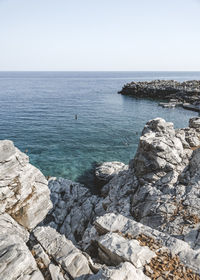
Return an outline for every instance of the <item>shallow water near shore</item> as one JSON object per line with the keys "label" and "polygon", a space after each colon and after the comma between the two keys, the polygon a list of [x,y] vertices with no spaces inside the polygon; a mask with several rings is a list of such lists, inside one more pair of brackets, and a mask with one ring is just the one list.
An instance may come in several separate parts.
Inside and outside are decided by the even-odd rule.
{"label": "shallow water near shore", "polygon": [[127,163],[132,159],[136,151],[141,131],[145,123],[152,118],[161,117],[174,123],[176,128],[187,126],[189,118],[198,115],[198,113],[185,110],[181,108],[167,109],[158,106],[158,102],[150,100],[138,99],[117,94],[124,84],[133,81],[142,81],[156,79],[174,79],[178,81],[200,79],[200,72],[0,72],[0,139],[11,139],[21,151],[26,151],[30,158],[30,162],[40,169],[47,176],[58,176],[85,183],[91,186],[92,178],[91,168],[97,163],[108,161],[120,161]]}

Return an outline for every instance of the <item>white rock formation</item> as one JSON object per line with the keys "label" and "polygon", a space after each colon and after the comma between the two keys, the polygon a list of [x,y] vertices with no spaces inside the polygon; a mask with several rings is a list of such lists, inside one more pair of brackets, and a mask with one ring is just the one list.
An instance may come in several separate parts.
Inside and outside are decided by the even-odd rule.
{"label": "white rock formation", "polygon": [[31,253],[25,243],[29,237],[29,233],[19,225],[7,214],[2,214],[0,217],[0,229],[1,227],[0,234],[0,280],[16,280],[20,279],[35,280],[42,280],[44,279]]}
{"label": "white rock formation", "polygon": [[89,277],[88,280],[134,280],[146,280],[151,279],[145,275],[144,274],[141,270],[135,268],[132,264],[128,262],[123,262],[125,263],[121,263],[118,267],[113,267],[102,269],[95,275]]}
{"label": "white rock formation", "polygon": [[67,272],[71,277],[75,278],[82,277],[86,279],[92,273],[89,266],[87,258],[83,255],[81,251],[76,248],[71,241],[66,239],[63,235],[61,235],[54,229],[50,227],[38,227],[32,232],[35,238],[41,245],[48,254],[51,257],[61,266],[63,270]]}
{"label": "white rock formation", "polygon": [[119,174],[119,172],[123,171],[128,169],[128,165],[124,165],[126,164],[119,162],[115,161],[113,162],[105,162],[98,166],[95,170],[95,175],[97,179],[105,183],[110,181],[115,175]]}
{"label": "white rock formation", "polygon": [[52,206],[49,196],[50,193],[47,185],[47,181],[41,172],[36,168],[29,163],[28,156],[21,152],[14,146],[12,142],[7,140],[2,140],[4,141],[0,141],[0,213],[8,212],[15,220],[26,228],[31,229],[35,227],[40,221],[42,221]]}
{"label": "white rock formation", "polygon": [[46,179],[39,170],[29,164],[27,156],[14,147],[11,141],[0,141],[0,280],[34,280],[109,279],[115,280],[136,279],[168,279],[176,270],[178,279],[200,279],[200,158],[200,118],[194,118],[190,120],[188,128],[175,130],[172,123],[167,123],[162,119],[158,118],[148,122],[143,130],[136,156],[130,163],[128,167],[122,164],[105,163],[99,169],[97,176],[105,181],[110,181],[101,189],[101,196],[93,195],[88,189],[81,185],[65,179],[50,179],[48,189]]}

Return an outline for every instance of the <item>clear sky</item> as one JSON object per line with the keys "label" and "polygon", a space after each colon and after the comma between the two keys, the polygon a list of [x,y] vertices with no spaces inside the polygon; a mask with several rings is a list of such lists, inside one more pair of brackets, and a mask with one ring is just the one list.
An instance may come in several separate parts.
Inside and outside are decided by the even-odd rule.
{"label": "clear sky", "polygon": [[200,70],[200,0],[0,0],[0,70],[59,70],[63,71],[99,70],[177,70],[185,71]]}

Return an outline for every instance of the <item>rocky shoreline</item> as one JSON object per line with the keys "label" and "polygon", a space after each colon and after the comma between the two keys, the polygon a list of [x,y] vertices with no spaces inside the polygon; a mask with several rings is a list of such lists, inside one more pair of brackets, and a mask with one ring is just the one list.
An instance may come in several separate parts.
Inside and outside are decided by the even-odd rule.
{"label": "rocky shoreline", "polygon": [[190,119],[188,128],[174,130],[173,124],[159,118],[148,121],[143,130],[135,158],[131,160],[128,166],[118,162],[106,163],[96,169],[96,176],[105,183],[99,195],[94,195],[87,188],[80,184],[63,178],[50,178],[48,182],[41,172],[29,163],[28,157],[17,149],[11,141],[6,140],[0,141],[0,280],[79,280],[83,279],[94,280],[98,279],[127,280],[132,279],[139,280],[156,279],[161,280],[174,279],[200,279],[200,118],[194,118]]}
{"label": "rocky shoreline", "polygon": [[157,100],[161,100],[169,102],[169,103],[160,104],[161,106],[171,108],[178,106],[181,106],[186,109],[195,111],[200,112],[200,80],[195,80],[182,82],[178,82],[174,80],[156,80],[148,82],[149,81],[139,82],[132,82],[125,85],[119,93],[123,95],[127,95],[132,96],[138,98],[151,98]]}

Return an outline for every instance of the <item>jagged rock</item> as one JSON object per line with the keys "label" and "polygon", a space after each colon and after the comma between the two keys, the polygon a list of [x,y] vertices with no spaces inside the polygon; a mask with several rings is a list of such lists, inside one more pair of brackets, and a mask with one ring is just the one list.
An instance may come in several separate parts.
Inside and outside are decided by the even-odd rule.
{"label": "jagged rock", "polygon": [[168,123],[164,120],[160,118],[156,118],[156,119],[149,121],[145,126],[141,136],[139,145],[138,150],[134,159],[134,163],[133,164],[135,172],[137,176],[143,176],[149,173],[168,172],[177,169],[181,163],[184,155],[183,152],[183,146],[180,139],[175,136],[175,131],[172,123]]}
{"label": "jagged rock", "polygon": [[83,233],[89,225],[97,215],[101,215],[103,209],[100,205],[98,210],[98,204],[101,199],[96,196],[91,194],[89,190],[78,183],[75,183],[69,180],[60,178],[59,179],[50,181],[49,186],[51,193],[51,199],[53,203],[53,209],[49,213],[44,223],[49,225],[53,227],[61,233],[66,235],[67,238],[73,241],[74,244],[81,241]]}
{"label": "jagged rock", "polygon": [[[198,173],[194,167],[195,165],[199,166],[198,157],[194,154],[199,153],[197,149],[194,153],[186,135],[185,130],[179,130],[175,131],[171,123],[167,123],[162,119],[158,118],[147,123],[144,129],[141,137],[139,147],[135,159],[131,161],[129,170],[124,171],[117,175],[106,185],[102,188],[102,193],[105,198],[101,202],[106,212],[120,213],[127,217],[131,217],[144,224],[165,232],[175,235],[183,240],[186,235],[190,240],[190,245],[194,248],[199,248],[199,235],[197,234],[195,238],[191,239],[200,228],[200,181]],[[200,135],[196,129],[195,134],[198,138]],[[188,131],[195,129],[191,127]]]}
{"label": "jagged rock", "polygon": [[196,118],[191,118],[189,121],[189,127],[192,128],[196,129],[200,129],[200,118],[198,117],[194,117]]}
{"label": "jagged rock", "polygon": [[120,172],[128,169],[128,166],[123,163],[115,161],[113,162],[105,162],[98,166],[95,170],[95,175],[98,180],[106,183],[107,182],[108,182],[116,175]]}
{"label": "jagged rock", "polygon": [[13,144],[10,140],[4,140],[0,142],[0,213],[8,212],[15,220],[26,228],[31,229],[35,227],[40,221],[42,221],[51,207],[51,202],[49,196],[49,191],[46,180],[42,173],[36,168],[30,164],[29,165],[28,156],[19,151]]}
{"label": "jagged rock", "polygon": [[82,279],[87,279],[86,276],[88,277],[92,273],[89,266],[87,259],[82,253],[82,252],[75,247],[71,241],[66,239],[64,235],[60,235],[56,230],[50,227],[37,227],[33,232],[35,239],[40,243],[43,248],[48,254],[51,258],[52,257],[57,264],[61,265],[62,269],[72,277],[74,278],[83,277]]}
{"label": "jagged rock", "polygon": [[35,280],[42,280],[44,279],[41,273],[38,268],[36,263],[33,257],[25,243],[29,240],[29,235],[28,231],[21,226],[10,216],[6,213],[0,215],[0,280],[16,280],[20,279]]}
{"label": "jagged rock", "polygon": [[124,262],[117,267],[112,267],[104,269],[102,269],[95,275],[90,276],[88,279],[89,280],[125,280],[123,279],[130,280],[146,280],[150,279],[149,277],[145,276],[143,272],[140,270],[135,268],[132,264],[128,262]]}
{"label": "jagged rock", "polygon": [[0,232],[0,280],[16,280],[20,279],[35,280],[44,280],[43,276],[37,267],[36,263],[33,257],[22,239],[17,235],[11,234],[13,235],[1,234]]}

